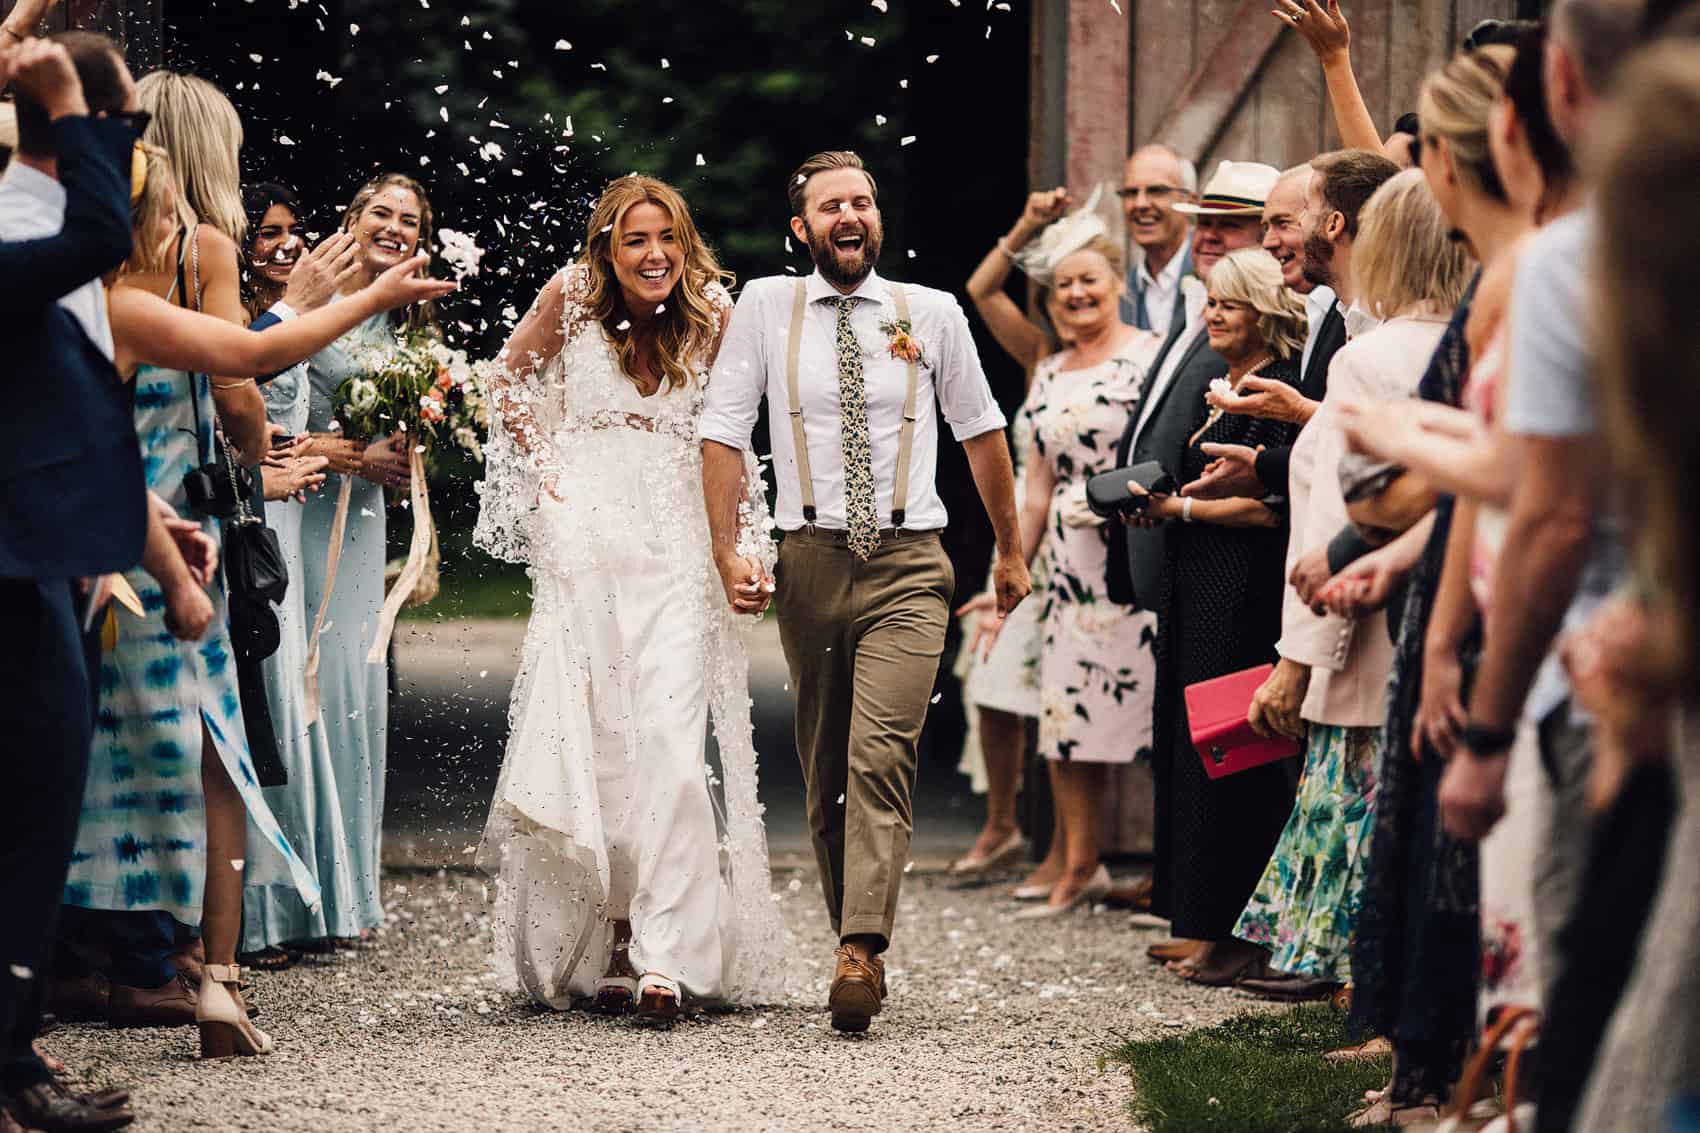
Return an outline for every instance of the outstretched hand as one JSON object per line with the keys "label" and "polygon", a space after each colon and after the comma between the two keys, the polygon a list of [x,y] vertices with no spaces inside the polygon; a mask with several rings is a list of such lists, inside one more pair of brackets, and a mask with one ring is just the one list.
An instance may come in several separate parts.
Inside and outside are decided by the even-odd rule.
{"label": "outstretched hand", "polygon": [[1240,445],[1206,443],[1200,446],[1203,453],[1212,458],[1198,478],[1182,487],[1180,495],[1203,499],[1219,499],[1237,497],[1262,498],[1267,492],[1256,473],[1256,456],[1263,449]]}
{"label": "outstretched hand", "polygon": [[431,301],[444,297],[458,290],[458,283],[416,275],[429,263],[429,256],[421,254],[388,269],[373,282],[369,289],[381,312],[417,303]]}
{"label": "outstretched hand", "polygon": [[323,306],[334,295],[346,288],[361,269],[358,242],[351,232],[339,231],[326,238],[313,248],[301,254],[290,274],[283,301],[298,312],[308,312]]}
{"label": "outstretched hand", "polygon": [[1298,32],[1309,44],[1319,61],[1326,64],[1343,56],[1349,57],[1350,31],[1348,23],[1337,0],[1330,0],[1324,5],[1315,0],[1275,0],[1276,7],[1270,15]]}
{"label": "outstretched hand", "polygon": [[1253,376],[1245,376],[1236,387],[1223,394],[1211,389],[1204,397],[1210,406],[1228,413],[1303,425],[1315,414],[1319,404],[1306,397],[1292,385],[1278,380]]}

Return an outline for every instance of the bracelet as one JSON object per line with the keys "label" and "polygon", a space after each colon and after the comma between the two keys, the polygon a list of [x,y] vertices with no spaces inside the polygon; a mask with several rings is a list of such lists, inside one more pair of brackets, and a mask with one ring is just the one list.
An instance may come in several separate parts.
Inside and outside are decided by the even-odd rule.
{"label": "bracelet", "polygon": [[1000,236],[995,243],[995,248],[1003,254],[1008,259],[1012,262],[1015,260],[1015,253],[1010,250],[1006,243],[1006,237]]}
{"label": "bracelet", "polygon": [[1468,723],[1459,734],[1460,744],[1465,753],[1474,758],[1490,758],[1502,755],[1512,746],[1516,738],[1516,728],[1490,726]]}
{"label": "bracelet", "polygon": [[252,383],[252,379],[246,379],[230,382],[222,382],[213,381],[211,384],[213,389],[218,390],[228,390],[243,387]]}
{"label": "bracelet", "polygon": [[1195,497],[1184,497],[1181,512],[1181,517],[1183,522],[1190,523],[1194,522],[1192,515],[1192,511],[1195,501]]}

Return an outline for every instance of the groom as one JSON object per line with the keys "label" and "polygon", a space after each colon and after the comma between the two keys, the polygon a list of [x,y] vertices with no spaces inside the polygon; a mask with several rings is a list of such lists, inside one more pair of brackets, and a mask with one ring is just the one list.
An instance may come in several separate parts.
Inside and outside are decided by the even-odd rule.
{"label": "groom", "polygon": [[737,515],[744,461],[763,396],[769,400],[782,542],[775,582],[781,640],[796,693],[796,740],[805,775],[808,814],[828,909],[840,941],[829,999],[832,1025],[840,1031],[864,1032],[885,995],[884,966],[910,841],[917,741],[930,700],[947,627],[955,574],[938,537],[948,518],[935,487],[938,407],[964,449],[998,543],[994,582],[1000,617],[1028,595],[1031,583],[1021,551],[1004,417],[992,396],[959,305],[945,292],[887,281],[874,272],[884,238],[875,182],[857,154],[835,150],[810,157],[790,179],[791,232],[809,247],[816,271],[805,279],[769,276],[745,286],[719,353],[700,424],[705,494],[717,564],[728,600],[740,612],[762,609],[769,585],[760,565],[737,552]]}

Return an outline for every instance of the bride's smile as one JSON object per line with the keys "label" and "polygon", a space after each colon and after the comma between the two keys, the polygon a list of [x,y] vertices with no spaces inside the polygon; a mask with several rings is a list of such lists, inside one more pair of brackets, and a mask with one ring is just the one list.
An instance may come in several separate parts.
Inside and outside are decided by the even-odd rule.
{"label": "bride's smile", "polygon": [[666,301],[681,276],[685,255],[675,236],[673,222],[664,209],[652,203],[644,202],[630,207],[620,224],[613,259],[614,273],[623,293],[627,308],[639,317],[647,316]]}

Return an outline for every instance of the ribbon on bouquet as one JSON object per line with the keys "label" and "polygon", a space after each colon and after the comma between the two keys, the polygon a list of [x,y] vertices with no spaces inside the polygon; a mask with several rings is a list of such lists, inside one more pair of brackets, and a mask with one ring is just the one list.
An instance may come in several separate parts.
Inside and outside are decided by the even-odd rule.
{"label": "ribbon on bouquet", "polygon": [[413,529],[407,558],[399,575],[386,598],[375,635],[366,659],[369,664],[384,663],[396,619],[401,608],[413,594],[426,565],[433,533],[433,526],[421,444],[414,444],[409,451],[410,488]]}
{"label": "ribbon on bouquet", "polygon": [[[410,494],[414,525],[407,559],[386,598],[366,661],[373,664],[384,663],[398,612],[413,593],[426,567],[434,532],[424,465],[420,446],[414,445],[409,449]],[[324,590],[309,638],[304,675],[306,712],[309,719],[318,716],[321,704],[318,674],[321,655],[321,639],[339,568],[354,477],[346,475],[342,478],[326,556]]]}

